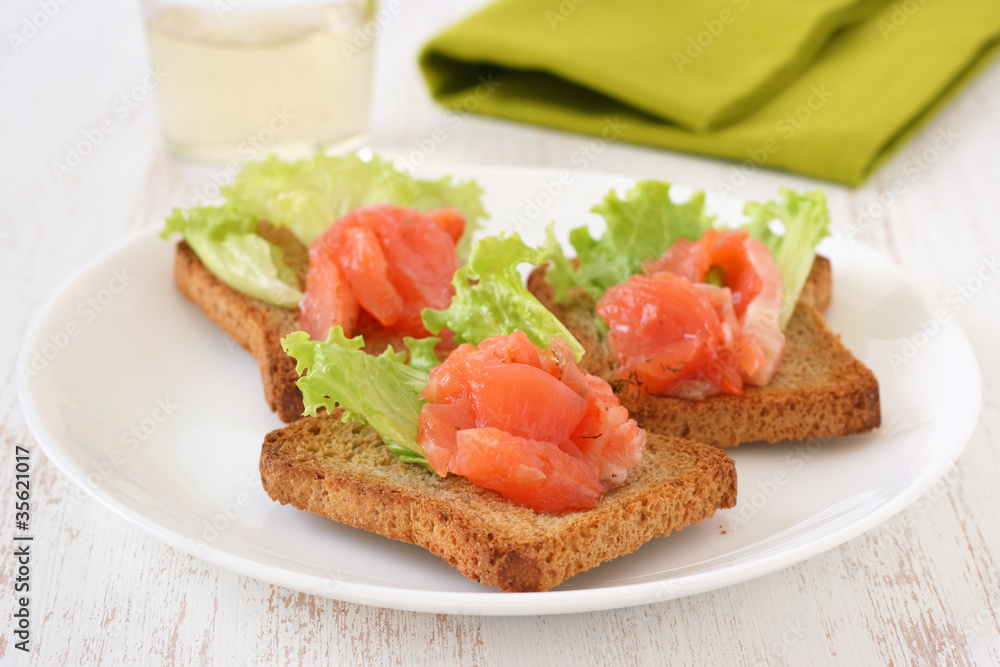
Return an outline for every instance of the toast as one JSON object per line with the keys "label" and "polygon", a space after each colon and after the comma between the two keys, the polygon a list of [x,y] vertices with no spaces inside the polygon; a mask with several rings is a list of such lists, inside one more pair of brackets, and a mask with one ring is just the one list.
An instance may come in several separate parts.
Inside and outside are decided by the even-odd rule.
{"label": "toast", "polygon": [[[205,266],[186,242],[180,241],[175,249],[174,278],[179,291],[194,304],[218,327],[255,358],[260,369],[266,402],[283,422],[292,422],[303,414],[302,396],[295,383],[299,376],[296,370],[296,362],[283,351],[279,340],[288,334],[301,329],[298,310],[279,307],[242,294],[221,281]],[[259,233],[280,247],[289,266],[294,270],[302,285],[308,266],[308,252],[287,230],[262,223]],[[372,323],[360,322],[358,333],[363,334],[366,344],[364,350],[378,355],[390,345],[402,350],[402,337],[388,334]]]}
{"label": "toast", "polygon": [[829,261],[818,256],[785,332],[787,341],[783,358],[772,381],[766,387],[746,387],[743,396],[720,395],[701,400],[692,400],[669,397],[648,397],[634,401],[618,390],[622,384],[614,379],[615,361],[595,324],[593,300],[579,289],[573,291],[568,304],[555,304],[553,289],[544,280],[545,267],[537,268],[529,277],[528,289],[561,320],[587,351],[581,363],[583,369],[608,381],[632,416],[647,431],[693,439],[726,448],[760,440],[771,442],[826,436],[837,436],[867,432],[880,426],[880,407],[878,383],[873,373],[850,353],[826,324],[820,312],[830,304],[832,281]]}
{"label": "toast", "polygon": [[712,516],[717,509],[734,507],[736,499],[736,474],[733,461],[720,449],[683,439],[650,434],[641,462],[630,471],[630,481],[606,493],[594,509],[556,516],[513,505],[494,493],[454,475],[444,478],[394,458],[371,427],[326,415],[303,418],[267,435],[262,447],[260,471],[264,488],[272,499],[385,537],[422,546],[448,562],[469,578],[508,592],[545,591],[576,574],[633,551],[646,542]]}

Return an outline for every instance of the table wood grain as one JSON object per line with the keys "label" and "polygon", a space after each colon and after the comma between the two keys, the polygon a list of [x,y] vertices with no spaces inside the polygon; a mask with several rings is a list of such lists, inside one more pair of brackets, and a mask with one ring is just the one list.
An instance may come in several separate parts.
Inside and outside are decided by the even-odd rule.
{"label": "table wood grain", "polygon": [[[207,184],[205,172],[180,165],[167,151],[153,94],[123,115],[113,112],[115,102],[141,84],[149,66],[137,3],[11,0],[0,12],[0,280],[4,315],[0,319],[0,437],[4,453],[0,476],[4,546],[0,609],[9,621],[14,610],[14,448],[21,444],[32,451],[32,641],[29,655],[15,649],[11,628],[0,633],[0,659],[6,664],[211,664],[476,665],[499,664],[631,665],[687,664],[1000,665],[1000,279],[986,280],[968,302],[948,307],[974,344],[983,377],[983,410],[968,447],[953,469],[914,505],[878,528],[800,564],[751,581],[692,597],[621,610],[543,617],[470,617],[403,612],[356,605],[290,591],[224,570],[163,544],[85,496],[42,455],[25,423],[17,397],[16,353],[32,316],[77,269],[117,241],[160,220],[174,206],[188,204]],[[767,197],[779,187],[826,187],[837,233],[850,236],[909,271],[942,300],[973,277],[982,262],[1000,258],[1000,63],[993,64],[863,186],[852,189],[760,169],[746,175],[730,163],[625,145],[609,145],[590,158],[586,169],[681,182],[720,192],[724,183],[738,184],[738,198]],[[371,143],[379,152],[432,165],[530,165],[573,169],[589,138],[474,116],[448,117],[429,100],[415,65],[415,52],[429,36],[480,3],[473,1],[404,0],[379,34]],[[58,169],[75,145],[111,118],[98,143],[68,174]]]}

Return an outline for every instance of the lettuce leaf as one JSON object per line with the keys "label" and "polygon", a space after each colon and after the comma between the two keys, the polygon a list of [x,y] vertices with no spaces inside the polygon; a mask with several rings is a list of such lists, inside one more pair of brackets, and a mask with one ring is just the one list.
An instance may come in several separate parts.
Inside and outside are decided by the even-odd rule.
{"label": "lettuce leaf", "polygon": [[[343,411],[343,419],[366,422],[378,432],[391,452],[404,462],[418,464],[430,469],[422,449],[417,442],[420,412],[424,401],[418,397],[429,380],[429,370],[439,363],[434,351],[439,338],[403,339],[410,353],[389,349],[377,357],[364,353],[362,336],[346,339],[340,326],[331,328],[327,341],[312,341],[305,332],[294,332],[281,340],[282,348],[295,359],[306,414],[315,415],[321,407],[331,412],[339,406]],[[428,329],[435,333],[446,326],[455,331],[457,341],[476,344],[489,337],[508,334],[517,329],[523,329],[532,341],[544,348],[554,335],[565,337],[579,360],[584,349],[562,325],[527,289],[516,267],[525,262],[537,264],[545,260],[544,252],[527,247],[518,235],[484,238],[473,248],[468,265],[456,272],[454,282],[457,292],[449,308],[443,311],[424,309],[423,317]]]}
{"label": "lettuce leaf", "polygon": [[297,282],[278,248],[255,234],[257,224],[264,220],[279,226],[286,226],[306,246],[344,214],[364,204],[387,202],[420,210],[449,206],[462,211],[466,217],[465,233],[455,249],[463,260],[485,214],[481,201],[482,190],[473,182],[453,183],[449,176],[434,181],[418,180],[397,170],[390,161],[375,157],[366,161],[355,155],[333,156],[317,153],[312,159],[286,163],[273,156],[262,161],[245,165],[232,184],[221,191],[227,200],[222,205],[173,210],[161,235],[165,238],[178,231],[213,274],[241,293],[278,306],[295,308],[302,295]]}
{"label": "lettuce leaf", "polygon": [[466,218],[466,230],[458,248],[461,258],[467,252],[471,238],[486,215],[480,200],[482,189],[472,181],[455,184],[449,176],[433,181],[416,179],[396,169],[390,161],[376,157],[365,161],[356,155],[332,156],[319,152],[312,159],[286,163],[273,156],[262,161],[245,165],[231,185],[223,189],[223,195],[240,211],[279,226],[286,226],[306,246],[342,216],[361,205],[385,202],[421,210],[443,207],[453,207],[463,212]]}
{"label": "lettuce leaf", "polygon": [[[331,328],[327,341],[314,341],[304,332],[293,332],[281,340],[283,350],[297,360],[296,369],[300,376],[297,385],[302,393],[306,414],[315,416],[320,407],[332,413],[338,405],[343,409],[343,419],[367,423],[378,432],[392,453],[404,462],[418,464],[430,469],[423,450],[417,442],[420,412],[424,401],[418,397],[430,379],[427,370],[408,365],[405,352],[397,352],[390,348],[380,356],[369,355],[361,349],[364,344],[362,336],[346,339],[340,326]],[[414,351],[411,358],[426,361],[426,355]]]}
{"label": "lettuce leaf", "polygon": [[550,232],[545,247],[551,259],[545,276],[555,291],[557,302],[565,302],[572,287],[578,286],[596,300],[610,287],[624,282],[639,269],[643,260],[660,256],[678,238],[697,239],[711,226],[713,219],[705,213],[704,192],[695,192],[687,202],[675,203],[670,196],[670,184],[658,181],[642,181],[631,188],[621,200],[613,190],[591,210],[602,215],[606,222],[606,229],[600,239],[594,239],[585,226],[572,229],[569,239],[579,258],[579,265],[575,269]]}
{"label": "lettuce leaf", "polygon": [[417,339],[409,337],[404,337],[403,342],[409,350],[409,360],[406,362],[404,354],[404,361],[413,368],[427,372],[440,363],[435,350],[438,343],[440,343],[440,338],[431,336],[425,338]]}
{"label": "lettuce leaf", "polygon": [[481,239],[473,248],[467,265],[456,272],[452,282],[457,292],[446,310],[425,309],[422,314],[424,325],[434,334],[446,327],[455,333],[457,342],[476,344],[489,337],[507,335],[518,329],[524,331],[532,342],[546,349],[552,336],[560,336],[568,342],[578,362],[584,353],[583,347],[551,312],[542,305],[527,288],[517,268],[522,263],[540,264],[548,257],[545,251],[531,248],[525,244],[519,235],[515,233],[510,235],[491,236]]}
{"label": "lettuce leaf", "polygon": [[554,289],[554,300],[558,303],[568,303],[570,290],[578,284],[576,278],[576,269],[573,263],[565,254],[561,245],[555,236],[554,222],[546,226],[543,248],[548,257],[549,264],[546,269],[545,280]]}
{"label": "lettuce leaf", "polygon": [[[580,287],[596,300],[611,286],[624,282],[641,268],[642,261],[662,255],[677,238],[697,239],[713,225],[714,218],[705,213],[703,192],[697,192],[684,204],[673,203],[669,195],[670,184],[656,181],[638,182],[621,200],[613,190],[593,210],[605,218],[608,227],[600,239],[593,239],[585,226],[570,231],[570,242],[579,257],[578,266],[566,257],[550,225],[544,247],[550,258],[545,280],[554,288],[556,302],[565,303],[572,288]],[[745,225],[751,236],[763,242],[769,249],[777,264],[783,287],[783,300],[780,321],[782,329],[786,326],[813,264],[816,244],[829,233],[829,215],[824,194],[819,190],[802,193],[782,188],[780,201],[748,202],[743,213],[750,219]]]}
{"label": "lettuce leaf", "polygon": [[[799,193],[790,189],[780,189],[783,201],[749,202],[745,205],[744,214],[750,219],[746,226],[752,238],[758,239],[767,246],[775,260],[782,280],[783,296],[780,325],[784,329],[793,312],[800,293],[810,273],[815,257],[815,248],[821,239],[829,235],[829,225],[830,217],[823,190]],[[780,225],[774,225],[772,221],[778,221]]]}
{"label": "lettuce leaf", "polygon": [[257,220],[252,216],[238,210],[230,204],[217,207],[195,207],[185,211],[175,210],[167,219],[161,235],[165,239],[173,232],[180,232],[196,254],[211,272],[228,285],[240,292],[257,299],[287,308],[295,308],[302,296],[296,274],[287,264],[280,249],[256,234]]}

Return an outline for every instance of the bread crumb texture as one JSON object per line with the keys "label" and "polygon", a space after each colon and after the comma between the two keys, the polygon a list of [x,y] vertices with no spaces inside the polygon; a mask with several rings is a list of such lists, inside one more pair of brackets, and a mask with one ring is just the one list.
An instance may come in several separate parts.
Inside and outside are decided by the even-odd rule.
{"label": "bread crumb texture", "polygon": [[498,495],[452,474],[443,479],[424,469],[395,460],[370,427],[326,416],[302,419],[266,436],[259,466],[264,488],[274,500],[394,539],[417,544],[446,560],[469,578],[505,591],[544,591],[587,569],[631,552],[650,540],[712,516],[717,509],[734,507],[736,499],[736,475],[733,461],[720,449],[678,438],[651,435],[642,460],[630,473],[630,481],[606,494],[594,509],[559,516],[539,513],[507,502]]}

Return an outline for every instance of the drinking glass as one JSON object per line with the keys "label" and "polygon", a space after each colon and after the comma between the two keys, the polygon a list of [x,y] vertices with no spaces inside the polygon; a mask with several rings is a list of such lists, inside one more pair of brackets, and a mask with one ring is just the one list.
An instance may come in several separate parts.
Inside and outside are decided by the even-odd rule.
{"label": "drinking glass", "polygon": [[272,152],[285,157],[302,157],[322,145],[335,152],[360,146],[366,139],[372,82],[373,20],[373,0],[142,0],[151,58],[159,81],[157,91],[166,138],[174,152],[210,161],[253,160]]}

